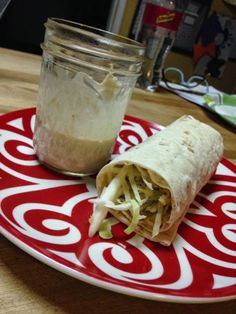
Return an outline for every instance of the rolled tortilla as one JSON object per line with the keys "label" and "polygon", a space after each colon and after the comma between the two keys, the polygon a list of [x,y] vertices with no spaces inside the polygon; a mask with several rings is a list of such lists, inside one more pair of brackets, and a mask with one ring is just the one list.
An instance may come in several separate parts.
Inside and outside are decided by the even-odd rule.
{"label": "rolled tortilla", "polygon": [[158,133],[153,135],[142,143],[130,149],[103,167],[97,175],[96,182],[99,198],[94,201],[94,211],[90,221],[89,236],[93,236],[101,226],[108,212],[129,227],[124,230],[128,234],[133,231],[149,240],[169,246],[175,237],[179,226],[194,199],[197,194],[208,181],[213,174],[222,157],[224,148],[222,136],[213,128],[189,116],[183,116]]}

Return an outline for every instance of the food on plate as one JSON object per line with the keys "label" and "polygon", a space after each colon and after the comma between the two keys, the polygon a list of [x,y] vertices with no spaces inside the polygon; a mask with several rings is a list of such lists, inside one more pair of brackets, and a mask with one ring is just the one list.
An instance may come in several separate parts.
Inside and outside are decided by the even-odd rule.
{"label": "food on plate", "polygon": [[90,220],[89,237],[93,236],[98,230],[103,237],[108,238],[112,236],[109,224],[106,217],[109,212],[128,227],[123,231],[127,234],[134,232],[152,241],[169,246],[175,238],[178,228],[196,195],[212,176],[223,154],[224,149],[222,136],[214,129],[190,116],[183,116],[156,134],[150,137],[142,143],[130,149],[103,167],[98,174],[96,180],[97,189],[99,197],[93,201],[94,205],[94,210]]}

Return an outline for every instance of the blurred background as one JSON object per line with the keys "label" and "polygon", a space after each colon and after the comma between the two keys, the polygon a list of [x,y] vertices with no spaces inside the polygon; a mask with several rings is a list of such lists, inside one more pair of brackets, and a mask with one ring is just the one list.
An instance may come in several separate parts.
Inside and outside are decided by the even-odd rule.
{"label": "blurred background", "polygon": [[[165,62],[165,67],[177,67],[181,69],[187,77],[192,75],[196,70],[200,71],[207,62],[215,72],[209,83],[220,90],[230,93],[236,93],[236,1],[232,0],[184,0],[180,1],[176,1],[177,5],[184,7],[184,15],[173,46]],[[32,53],[38,54],[42,53],[40,45],[43,41],[44,33],[44,24],[48,17],[55,17],[62,18],[108,30],[131,38],[136,38],[137,34],[137,26],[140,19],[140,9],[145,0],[89,0],[85,1],[71,0],[11,0],[2,15],[0,21],[0,46]],[[212,49],[212,44],[214,44],[214,52]],[[221,49],[219,54],[219,48],[221,44]]]}

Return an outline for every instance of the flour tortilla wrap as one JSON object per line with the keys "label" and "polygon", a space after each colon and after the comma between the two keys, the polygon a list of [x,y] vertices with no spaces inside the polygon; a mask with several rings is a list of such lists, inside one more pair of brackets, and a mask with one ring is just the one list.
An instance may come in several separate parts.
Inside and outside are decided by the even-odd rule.
{"label": "flour tortilla wrap", "polygon": [[[213,174],[223,154],[223,141],[221,135],[213,128],[197,120],[190,116],[183,116],[161,131],[116,158],[100,170],[96,180],[98,194],[100,197],[95,205],[94,212],[90,220],[90,236],[94,234],[101,225],[101,220],[104,219],[108,211],[120,221],[129,226],[132,222],[132,217],[134,217],[134,212],[131,208],[124,210],[128,203],[124,196],[123,185],[129,185],[129,189],[128,194],[135,198],[130,182],[129,176],[133,176],[140,187],[143,187],[138,190],[143,199],[136,198],[135,203],[142,204],[138,222],[136,221],[134,230],[128,231],[134,231],[138,234],[155,242],[159,242],[164,245],[170,245],[176,235],[178,227],[188,210],[196,195],[207,182]],[[124,209],[120,211],[120,202],[124,199]],[[151,207],[147,194],[152,198]],[[123,179],[113,179],[120,175]],[[160,208],[159,217],[157,214]],[[164,192],[164,197],[160,198]],[[123,171],[123,175],[119,174]]]}

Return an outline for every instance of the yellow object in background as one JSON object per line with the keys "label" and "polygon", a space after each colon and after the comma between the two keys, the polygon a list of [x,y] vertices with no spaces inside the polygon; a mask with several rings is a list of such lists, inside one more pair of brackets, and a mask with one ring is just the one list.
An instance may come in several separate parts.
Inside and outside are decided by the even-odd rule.
{"label": "yellow object in background", "polygon": [[128,37],[130,30],[133,18],[137,8],[138,2],[138,0],[127,0],[126,8],[125,9],[121,24],[119,32],[119,34],[123,36]]}
{"label": "yellow object in background", "polygon": [[236,0],[224,0],[225,2],[232,5],[236,5]]}

